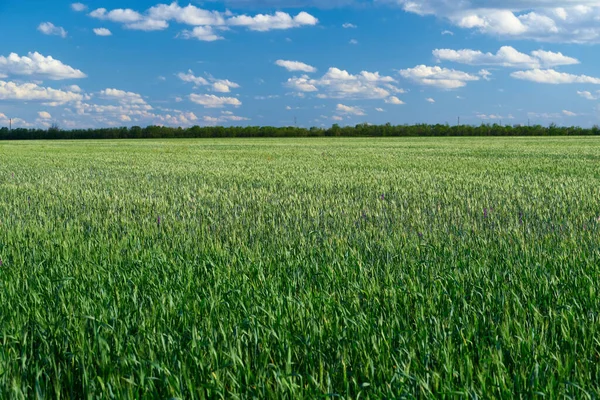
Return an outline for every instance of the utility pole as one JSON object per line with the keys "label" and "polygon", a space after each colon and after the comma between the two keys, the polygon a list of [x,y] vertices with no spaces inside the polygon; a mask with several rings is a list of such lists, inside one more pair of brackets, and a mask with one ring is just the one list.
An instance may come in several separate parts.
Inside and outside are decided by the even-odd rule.
{"label": "utility pole", "polygon": [[297,117],[294,117],[294,126],[297,127]]}
{"label": "utility pole", "polygon": [[458,126],[460,126],[460,117],[458,117]]}
{"label": "utility pole", "polygon": [[9,121],[9,131],[12,131],[12,118],[10,118]]}

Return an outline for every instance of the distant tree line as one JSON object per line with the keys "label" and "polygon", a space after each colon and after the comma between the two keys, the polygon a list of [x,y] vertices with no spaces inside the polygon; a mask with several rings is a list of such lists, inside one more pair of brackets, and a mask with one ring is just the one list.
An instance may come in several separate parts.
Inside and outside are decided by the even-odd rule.
{"label": "distant tree line", "polygon": [[178,128],[158,126],[150,126],[143,128],[138,126],[113,128],[60,130],[56,125],[47,130],[37,129],[16,129],[0,128],[0,140],[42,140],[65,139],[140,139],[163,138],[243,138],[288,137],[416,137],[479,136],[587,136],[600,135],[600,129],[597,125],[591,128],[571,127],[560,127],[553,124],[547,127],[539,125],[527,126],[517,125],[511,126],[483,124],[478,126],[467,125],[453,126],[441,124],[394,125],[388,124],[382,125],[359,124],[354,126],[340,126],[336,124],[328,128],[271,127],[267,126],[259,127],[255,126],[243,127],[205,127],[195,126],[188,128]]}

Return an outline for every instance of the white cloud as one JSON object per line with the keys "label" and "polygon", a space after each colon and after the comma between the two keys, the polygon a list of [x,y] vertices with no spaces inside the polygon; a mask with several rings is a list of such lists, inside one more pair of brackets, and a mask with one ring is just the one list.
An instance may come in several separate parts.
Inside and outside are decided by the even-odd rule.
{"label": "white cloud", "polygon": [[475,116],[478,118],[484,120],[491,120],[514,119],[514,118],[510,113],[508,116],[504,117],[500,115],[494,114],[490,114],[488,115],[480,113]]}
{"label": "white cloud", "polygon": [[83,90],[77,85],[71,85],[64,88],[67,90],[76,93],[81,93]]}
{"label": "white cloud", "polygon": [[443,30],[441,34],[445,36],[446,35],[453,36],[454,34],[453,32],[448,30]]}
{"label": "white cloud", "polygon": [[432,98],[426,98],[426,101],[430,103],[435,103],[435,100]]}
{"label": "white cloud", "polygon": [[72,4],[71,5],[71,9],[75,11],[80,12],[86,11],[88,7],[84,4],[80,3],[74,3]]}
{"label": "white cloud", "polygon": [[38,115],[40,119],[48,120],[52,119],[52,115],[49,113],[45,111],[40,111],[42,112],[38,112]]}
{"label": "white cloud", "polygon": [[166,29],[170,26],[168,24],[166,21],[150,19],[145,18],[140,21],[131,23],[125,25],[126,28],[134,30],[149,31],[158,31]]}
{"label": "white cloud", "polygon": [[38,101],[42,101],[51,106],[60,105],[71,102],[83,100],[83,95],[77,93],[39,86],[33,83],[25,83],[21,84],[13,82],[8,82],[0,80],[0,100]]}
{"label": "white cloud", "polygon": [[193,112],[160,108],[154,109],[140,94],[113,88],[108,88],[99,92],[93,98],[97,99],[99,103],[91,103],[92,96],[86,94],[77,100],[73,101],[71,106],[65,108],[65,112],[70,113],[78,119],[77,125],[93,127],[102,126],[116,126],[122,123],[128,123],[140,125],[151,125],[191,126],[199,119]]}
{"label": "white cloud", "polygon": [[376,111],[381,112],[385,112],[385,110],[381,108],[375,108]]}
{"label": "white cloud", "polygon": [[432,86],[443,89],[456,89],[466,86],[467,82],[480,80],[479,76],[474,75],[464,72],[452,69],[442,68],[437,66],[433,67],[422,65],[412,68],[400,70],[400,75],[421,85]]}
{"label": "white cloud", "polygon": [[538,58],[541,62],[541,67],[550,67],[566,65],[570,65],[579,64],[579,60],[571,57],[565,56],[560,52],[557,53],[549,51],[537,50],[531,53],[534,57]]}
{"label": "white cloud", "polygon": [[302,62],[297,61],[281,60],[276,60],[275,64],[288,70],[289,71],[300,71],[309,73],[313,73],[318,70],[314,67],[309,65]]}
{"label": "white cloud", "polygon": [[343,28],[348,29],[354,29],[358,27],[354,24],[350,23],[344,23],[342,26]]}
{"label": "white cloud", "polygon": [[491,77],[492,73],[486,69],[483,69],[478,72],[478,75],[482,77],[482,79],[486,80],[487,81],[491,80],[490,75]]}
{"label": "white cloud", "polygon": [[342,121],[343,119],[343,117],[339,116],[332,116],[331,119],[337,121]]}
{"label": "white cloud", "polygon": [[306,75],[304,75],[298,78],[297,77],[289,78],[287,82],[286,81],[286,86],[295,90],[302,92],[315,92],[319,90],[315,85],[318,81],[313,79]]}
{"label": "white cloud", "polygon": [[318,23],[318,19],[305,12],[301,12],[293,17],[284,12],[276,12],[275,14],[269,15],[259,14],[253,17],[245,15],[232,17],[228,19],[227,24],[233,26],[242,26],[255,31],[267,31],[279,29],[287,29],[305,26],[313,26]]}
{"label": "white cloud", "polygon": [[562,112],[565,116],[569,117],[573,117],[578,116],[578,114],[570,111],[568,110],[562,110]]}
{"label": "white cloud", "polygon": [[336,109],[338,112],[346,114],[350,114],[358,116],[362,116],[366,115],[364,112],[364,110],[358,107],[348,106],[341,104],[337,104]]}
{"label": "white cloud", "polygon": [[105,28],[96,28],[92,31],[98,36],[111,36],[112,34],[112,33],[109,29]]}
{"label": "white cloud", "polygon": [[459,50],[445,49],[437,49],[432,52],[434,56],[438,61],[448,61],[471,65],[483,65],[507,67],[522,68],[532,68],[549,67],[578,64],[578,60],[574,58],[568,57],[559,52],[557,53],[541,50],[533,51],[530,55],[522,53],[510,46],[503,46],[498,50],[496,54],[490,53],[484,53],[478,50],[464,49]]}
{"label": "white cloud", "polygon": [[567,73],[563,73],[550,69],[545,70],[537,69],[525,71],[517,71],[512,73],[511,76],[517,79],[530,81],[538,83],[553,84],[570,84],[574,83],[595,84],[600,84],[600,78],[592,77],[585,75],[575,75]]}
{"label": "white cloud", "polygon": [[404,102],[397,97],[395,96],[391,96],[385,100],[385,103],[397,105],[401,105],[405,104]]}
{"label": "white cloud", "polygon": [[206,74],[207,78],[199,77],[195,76],[192,70],[189,70],[188,73],[181,73],[177,74],[178,78],[185,82],[194,83],[195,87],[206,86],[211,86],[212,90],[216,92],[223,93],[229,93],[232,88],[238,88],[241,86],[236,83],[226,79],[215,79],[211,74]]}
{"label": "white cloud", "polygon": [[67,38],[67,32],[64,28],[55,26],[55,25],[50,22],[44,22],[39,25],[37,29],[42,33],[46,35],[52,35],[59,36],[63,38]]}
{"label": "white cloud", "polygon": [[131,9],[117,9],[110,11],[104,8],[100,8],[91,12],[89,15],[94,18],[102,20],[108,20],[113,22],[122,23],[126,23],[126,24],[138,22],[143,19],[142,15],[138,12]]}
{"label": "white cloud", "polygon": [[237,107],[243,105],[237,98],[231,97],[219,97],[214,95],[200,94],[191,94],[189,97],[191,101],[195,103],[203,106],[206,108],[220,108],[229,105]]}
{"label": "white cloud", "polygon": [[349,42],[349,44],[356,45],[358,45],[358,41],[355,39],[351,39]]}
{"label": "white cloud", "polygon": [[244,15],[235,16],[229,11],[224,12],[205,10],[190,4],[181,8],[177,2],[169,4],[159,4],[150,8],[143,13],[130,9],[117,9],[109,11],[104,8],[99,8],[89,13],[91,17],[123,24],[125,28],[137,30],[150,31],[163,30],[169,28],[169,21],[174,21],[178,23],[195,27],[190,30],[183,30],[179,36],[188,39],[194,38],[203,41],[216,41],[224,38],[215,32],[215,28],[227,31],[229,26],[245,27],[250,30],[259,31],[265,31],[287,29],[316,25],[318,21],[315,17],[305,12],[301,12],[295,16],[280,11],[273,14],[259,14],[254,16]]}
{"label": "white cloud", "polygon": [[225,39],[217,34],[216,34],[211,26],[199,26],[190,31],[191,30],[185,30],[181,32],[181,36],[185,39],[190,39],[194,38],[198,40],[203,41],[210,42]]}
{"label": "white cloud", "polygon": [[587,91],[577,91],[577,94],[582,97],[588,100],[596,100],[600,99],[600,91],[597,91],[596,94],[592,94],[591,92]]}
{"label": "white cloud", "polygon": [[108,88],[99,92],[102,97],[107,99],[116,100],[123,105],[132,106],[132,105],[145,106],[140,108],[151,109],[151,108],[142,97],[141,95],[133,92],[129,92],[117,89],[112,88]]}
{"label": "white cloud", "polygon": [[223,14],[216,11],[210,11],[198,8],[192,5],[181,7],[174,1],[171,5],[161,4],[150,8],[147,13],[149,18],[154,20],[165,21],[175,20],[179,23],[194,26],[218,26],[225,25],[225,19]]}
{"label": "white cloud", "polygon": [[279,98],[281,97],[278,95],[267,95],[265,96],[255,96],[254,99],[257,100],[269,100]]}
{"label": "white cloud", "polygon": [[600,16],[600,3],[596,0],[464,0],[460,1],[440,0],[391,0],[401,5],[405,11],[422,15],[434,15],[446,19],[456,26],[466,29],[471,29],[486,34],[517,39],[527,39],[550,42],[593,43],[600,43],[600,27],[597,22]]}
{"label": "white cloud", "polygon": [[17,75],[34,76],[53,80],[76,79],[84,78],[87,76],[81,71],[64,64],[60,61],[55,59],[50,56],[46,57],[36,52],[22,57],[15,53],[11,53],[8,57],[0,56],[0,74],[5,76],[10,75]]}
{"label": "white cloud", "polygon": [[0,123],[4,125],[7,125],[12,124],[13,128],[17,127],[28,128],[33,127],[33,124],[29,123],[26,121],[20,118],[13,118],[9,119],[5,114],[1,113],[0,114]]}
{"label": "white cloud", "polygon": [[316,96],[320,98],[355,99],[384,99],[389,97],[394,94],[404,93],[404,90],[395,86],[396,81],[392,77],[380,75],[378,72],[374,72],[363,71],[356,75],[351,74],[344,70],[332,67],[321,78],[313,79],[306,75],[291,78],[284,84],[288,87],[300,92],[311,92],[324,91]]}
{"label": "white cloud", "polygon": [[246,121],[250,119],[249,118],[233,115],[233,113],[226,113],[222,112],[222,115],[218,116],[204,116],[203,119],[204,122],[210,125],[215,125],[219,123],[234,122]]}
{"label": "white cloud", "polygon": [[192,83],[197,86],[204,86],[209,84],[208,80],[202,77],[199,77],[195,76],[192,70],[189,70],[188,73],[178,73],[177,76],[180,79],[185,82]]}
{"label": "white cloud", "polygon": [[[215,92],[224,93],[228,93],[230,92],[232,88],[238,88],[241,86],[240,85],[234,82],[224,79],[218,79],[214,80],[212,84],[212,88]],[[211,79],[215,79],[214,78],[211,77]]]}
{"label": "white cloud", "polygon": [[91,12],[89,15],[94,18],[124,24],[125,28],[136,30],[150,31],[163,30],[169,27],[167,21],[154,19],[143,15],[136,11],[131,9],[117,9],[109,11],[104,8],[100,8]]}
{"label": "white cloud", "polygon": [[527,113],[528,117],[542,119],[561,119],[565,117],[566,116],[562,113],[549,113],[545,112],[541,113],[533,112],[529,112]]}

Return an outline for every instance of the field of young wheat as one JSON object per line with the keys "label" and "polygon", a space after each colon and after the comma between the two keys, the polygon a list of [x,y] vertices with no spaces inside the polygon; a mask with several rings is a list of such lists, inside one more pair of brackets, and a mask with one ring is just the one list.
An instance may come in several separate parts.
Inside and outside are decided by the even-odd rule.
{"label": "field of young wheat", "polygon": [[600,389],[600,138],[317,139],[0,142],[0,398],[162,398],[338,398],[465,397],[476,398],[545,397],[598,398]]}

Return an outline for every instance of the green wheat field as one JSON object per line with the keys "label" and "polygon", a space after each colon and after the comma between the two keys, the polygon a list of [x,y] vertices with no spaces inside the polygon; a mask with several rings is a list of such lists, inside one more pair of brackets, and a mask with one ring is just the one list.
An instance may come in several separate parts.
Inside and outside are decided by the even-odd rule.
{"label": "green wheat field", "polygon": [[600,397],[600,138],[256,139],[111,141],[0,142],[0,399],[234,399],[559,398],[588,399]]}

